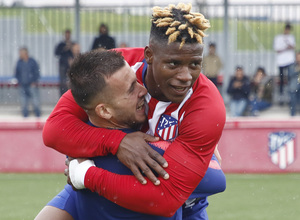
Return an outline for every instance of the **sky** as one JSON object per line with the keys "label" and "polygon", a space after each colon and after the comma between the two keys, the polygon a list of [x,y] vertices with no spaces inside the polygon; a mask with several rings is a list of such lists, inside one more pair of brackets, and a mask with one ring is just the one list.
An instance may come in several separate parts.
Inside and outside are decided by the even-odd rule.
{"label": "sky", "polygon": [[[138,0],[112,0],[108,1],[98,0],[80,0],[80,4],[89,6],[100,5],[153,5],[157,4],[162,5],[167,5],[171,3],[175,4],[179,2],[190,3],[195,4],[195,2],[201,2],[206,1],[204,0],[149,0],[142,0],[144,1]],[[74,4],[75,0],[63,0],[65,1],[57,0],[0,0],[0,4],[3,4],[7,6],[11,6],[15,1],[23,2],[27,6],[70,6]],[[258,4],[263,2],[260,0],[228,0],[229,3],[234,4]],[[292,3],[299,3],[299,0],[265,0],[262,4],[275,3],[283,3],[287,4]],[[225,0],[206,0],[207,4],[222,4]]]}

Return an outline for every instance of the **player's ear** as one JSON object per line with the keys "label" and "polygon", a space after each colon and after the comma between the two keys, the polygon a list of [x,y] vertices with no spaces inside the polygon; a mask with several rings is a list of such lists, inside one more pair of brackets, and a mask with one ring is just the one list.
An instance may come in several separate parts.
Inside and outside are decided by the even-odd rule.
{"label": "player's ear", "polygon": [[146,46],[144,50],[144,56],[147,63],[148,64],[152,64],[153,60],[153,53],[152,49],[148,46]]}
{"label": "player's ear", "polygon": [[100,104],[98,104],[95,109],[96,114],[100,117],[108,120],[111,119],[112,115],[112,111],[110,107],[102,103]]}

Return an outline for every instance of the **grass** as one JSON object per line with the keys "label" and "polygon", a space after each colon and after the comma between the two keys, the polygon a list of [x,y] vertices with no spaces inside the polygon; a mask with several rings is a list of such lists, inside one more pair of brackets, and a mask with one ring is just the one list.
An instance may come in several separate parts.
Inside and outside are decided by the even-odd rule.
{"label": "grass", "polygon": [[[207,209],[210,220],[270,220],[294,220],[299,218],[300,214],[300,192],[299,188],[300,182],[300,174],[261,175],[239,174],[227,174],[227,187],[226,192],[209,197],[210,206]],[[33,219],[36,215],[44,206],[52,198],[62,189],[66,182],[65,178],[63,174],[0,174],[0,206],[1,220],[29,219]]]}
{"label": "grass", "polygon": [[227,175],[227,188],[225,192],[217,195],[211,196],[209,199],[210,205],[207,212],[212,220],[237,220],[241,219],[246,220],[294,220],[299,218],[300,214],[300,192],[299,188],[300,180],[300,174],[255,175],[232,175]]}
{"label": "grass", "polygon": [[0,206],[1,220],[14,220],[19,219],[28,220],[32,220],[37,214],[56,194],[62,190],[66,182],[65,176],[62,174],[0,174]]}

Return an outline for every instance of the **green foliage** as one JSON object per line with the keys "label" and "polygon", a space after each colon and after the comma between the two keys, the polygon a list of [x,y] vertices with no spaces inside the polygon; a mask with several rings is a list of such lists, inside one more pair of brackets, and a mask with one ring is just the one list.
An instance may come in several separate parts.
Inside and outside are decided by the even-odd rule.
{"label": "green foliage", "polygon": [[[98,8],[94,9],[88,8],[87,9],[83,8],[80,12],[80,29],[81,33],[98,33],[99,23],[106,23],[110,29],[111,32],[146,32],[150,30],[150,9],[146,7],[144,8],[134,8],[135,13],[130,12],[128,8],[119,9],[111,8]],[[44,8],[40,9],[30,8],[10,8],[0,7],[0,19],[4,17],[8,18],[21,19],[23,28],[28,32],[33,33],[61,33],[68,28],[73,29],[75,26],[75,13],[73,8]],[[230,36],[233,40],[235,49],[243,51],[248,50],[254,51],[259,50],[273,50],[273,40],[276,35],[282,33],[285,23],[266,20],[238,19],[229,19]],[[208,35],[212,35],[217,32],[223,32],[224,24],[224,18],[210,18],[211,27],[207,32]],[[293,32],[295,36],[299,36],[300,34],[300,24],[295,23],[293,26]],[[296,37],[296,41],[296,45],[300,45],[300,38]]]}
{"label": "green foliage", "polygon": [[[46,8],[42,9],[24,8],[25,9],[17,8],[0,8],[0,19],[3,17],[14,18],[22,20],[24,27],[27,32],[37,33],[62,32],[68,28],[72,29],[75,25],[75,13],[73,8]],[[97,33],[100,23],[106,23],[112,32],[133,31],[139,32],[140,31],[150,31],[150,17],[147,15],[133,15],[126,11],[119,13],[112,9],[99,10],[81,10],[80,15],[80,31],[83,33]]]}
{"label": "green foliage", "polygon": [[[236,44],[238,50],[273,50],[273,42],[275,35],[282,34],[284,29],[285,23],[283,22],[266,21],[248,20],[244,20],[231,20],[230,24],[231,30],[234,30],[235,36],[234,36],[237,40],[237,46]],[[293,29],[292,34],[294,34],[296,39],[296,45],[300,45],[300,39],[296,37],[300,32],[300,24],[293,24]]]}

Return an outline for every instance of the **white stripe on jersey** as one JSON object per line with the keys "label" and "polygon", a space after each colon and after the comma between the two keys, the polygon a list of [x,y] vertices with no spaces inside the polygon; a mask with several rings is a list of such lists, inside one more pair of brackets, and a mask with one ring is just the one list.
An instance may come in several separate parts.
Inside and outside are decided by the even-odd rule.
{"label": "white stripe on jersey", "polygon": [[[152,135],[156,134],[155,133],[156,124],[158,123],[160,117],[165,111],[167,107],[171,104],[173,103],[169,102],[165,102],[159,101],[155,107],[155,109],[153,113],[153,117],[148,121],[149,125],[149,130],[145,133]],[[151,96],[148,92],[145,98],[148,105],[152,97]]]}
{"label": "white stripe on jersey", "polygon": [[[179,117],[179,112],[180,110],[193,93],[193,89],[191,88],[190,88],[186,96],[175,111],[171,112],[166,112],[167,107],[172,104],[171,102],[167,102],[159,101],[156,105],[153,114],[152,118],[148,120],[149,125],[149,129],[146,133],[151,135],[155,135],[157,124],[159,122],[160,118],[163,114],[169,115],[174,118],[180,123],[183,119],[184,112],[181,116],[179,121],[178,119]],[[166,136],[173,136],[175,131],[175,137],[177,136],[177,132],[178,124],[176,125],[171,127],[172,130],[169,132],[165,129],[164,134],[162,130],[158,131],[160,132],[159,136],[166,140],[170,139],[171,138]],[[145,98],[148,105],[149,103],[152,98],[151,96],[148,92]],[[176,131],[173,130],[176,129]]]}
{"label": "white stripe on jersey", "polygon": [[[178,121],[178,115],[179,111],[185,103],[191,96],[193,94],[193,90],[191,87],[187,93],[186,97],[184,99],[180,104],[177,110],[171,113],[171,115],[172,117],[177,119]],[[182,121],[185,111],[180,119],[180,123]]]}
{"label": "white stripe on jersey", "polygon": [[133,66],[131,66],[131,67],[135,73],[136,73],[139,68],[143,65],[143,62],[138,62]]}

